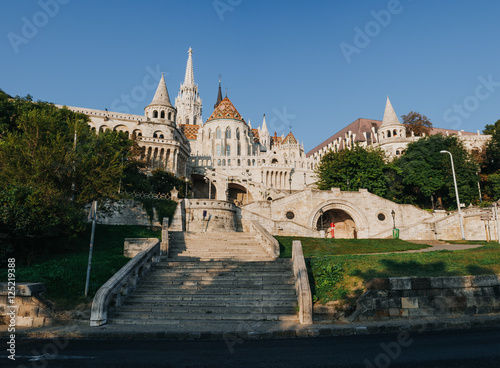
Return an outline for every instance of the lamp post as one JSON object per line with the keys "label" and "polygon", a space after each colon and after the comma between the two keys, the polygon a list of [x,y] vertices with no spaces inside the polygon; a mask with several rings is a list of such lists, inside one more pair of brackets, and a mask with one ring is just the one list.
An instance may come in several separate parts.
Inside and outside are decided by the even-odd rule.
{"label": "lamp post", "polygon": [[289,194],[293,193],[292,192],[292,188],[291,190],[292,181],[291,174],[290,172],[289,179]]}
{"label": "lamp post", "polygon": [[185,179],[186,184],[185,197],[186,198],[188,198],[188,184],[189,180],[187,176]]}
{"label": "lamp post", "polygon": [[395,228],[395,216],[396,214],[394,210],[392,210],[391,213],[393,220],[393,231]]}
{"label": "lamp post", "polygon": [[320,218],[320,226],[318,230],[321,230],[323,226],[323,220],[322,222],[323,214],[324,213],[322,209],[319,210]]}
{"label": "lamp post", "polygon": [[453,158],[452,154],[448,151],[447,150],[443,150],[439,152],[442,154],[446,153],[450,155],[450,158],[452,167],[452,171],[454,183],[457,204],[458,208],[458,212],[460,224],[462,240],[465,240],[464,229],[462,216],[460,203],[458,190],[455,173]]}
{"label": "lamp post", "polygon": [[212,185],[208,174],[208,170],[206,167],[205,172],[205,176],[204,178],[206,183],[208,183],[209,195],[209,201],[211,198],[211,185]]}
{"label": "lamp post", "polygon": [[307,184],[306,179],[306,174],[304,171],[304,185],[306,185]]}

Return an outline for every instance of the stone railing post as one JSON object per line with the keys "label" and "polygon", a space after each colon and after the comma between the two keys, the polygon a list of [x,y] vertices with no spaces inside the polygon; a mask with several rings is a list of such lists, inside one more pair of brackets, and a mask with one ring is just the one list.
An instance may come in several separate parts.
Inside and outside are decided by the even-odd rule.
{"label": "stone railing post", "polygon": [[305,261],[303,254],[302,246],[300,241],[294,240],[292,244],[292,259],[296,290],[298,298],[299,310],[299,322],[302,324],[313,324],[313,319],[312,295],[311,293]]}
{"label": "stone railing post", "polygon": [[163,218],[161,236],[160,255],[168,257],[169,249],[169,231],[168,233],[169,225],[169,219],[170,218],[167,217]]}

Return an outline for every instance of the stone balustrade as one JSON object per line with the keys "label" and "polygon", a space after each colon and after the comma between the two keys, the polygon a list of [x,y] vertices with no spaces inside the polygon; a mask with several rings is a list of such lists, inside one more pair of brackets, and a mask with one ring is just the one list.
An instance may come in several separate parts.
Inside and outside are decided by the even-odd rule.
{"label": "stone balustrade", "polygon": [[296,292],[298,297],[299,311],[299,322],[302,324],[313,324],[313,315],[312,296],[308,278],[307,270],[303,253],[301,242],[295,239],[292,244],[292,258],[295,281]]}
{"label": "stone balustrade", "polygon": [[255,234],[265,249],[274,259],[278,258],[280,254],[279,243],[264,227],[254,220],[250,222],[250,231]]}
{"label": "stone balustrade", "polygon": [[100,288],[94,297],[91,310],[90,326],[99,326],[107,323],[108,313],[109,306],[120,306],[129,293],[134,290],[139,280],[150,270],[154,263],[159,261],[160,253],[160,242],[157,238],[150,241],[150,245],[144,250],[140,252],[123,267]]}

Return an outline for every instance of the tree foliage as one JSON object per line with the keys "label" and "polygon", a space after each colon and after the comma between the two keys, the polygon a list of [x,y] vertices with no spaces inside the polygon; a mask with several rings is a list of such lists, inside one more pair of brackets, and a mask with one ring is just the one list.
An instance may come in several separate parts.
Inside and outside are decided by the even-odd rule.
{"label": "tree foliage", "polygon": [[402,119],[407,131],[407,135],[410,136],[413,131],[415,136],[429,135],[433,126],[432,122],[426,116],[421,114],[417,112],[412,111],[406,115],[402,115]]}
{"label": "tree foliage", "polygon": [[384,197],[388,194],[388,185],[385,173],[387,166],[384,160],[386,155],[379,149],[367,149],[359,145],[355,145],[352,149],[346,149],[339,152],[328,152],[322,159],[316,171],[319,179],[318,184],[318,189],[327,190],[333,187],[341,188],[341,190],[358,190],[362,188],[368,189],[372,193]]}
{"label": "tree foliage", "polygon": [[132,142],[122,133],[107,131],[96,134],[89,128],[87,116],[73,112],[65,108],[60,109],[51,104],[40,102],[32,102],[30,97],[12,99],[0,91],[0,166],[0,232],[9,234],[9,239],[17,239],[19,243],[26,243],[31,239],[35,239],[70,235],[84,227],[84,206],[93,200],[118,199],[118,187],[123,168],[123,158],[131,156]]}
{"label": "tree foliage", "polygon": [[478,179],[478,167],[461,142],[455,137],[451,136],[447,137],[440,134],[422,138],[415,142],[409,144],[403,156],[394,161],[394,165],[402,181],[406,195],[413,198],[414,203],[423,205],[429,202],[432,194],[446,207],[456,208],[455,190],[453,180],[450,156],[446,154],[441,154],[440,151],[445,150],[451,152],[453,157],[460,199],[462,203],[474,203],[478,201],[477,183]]}

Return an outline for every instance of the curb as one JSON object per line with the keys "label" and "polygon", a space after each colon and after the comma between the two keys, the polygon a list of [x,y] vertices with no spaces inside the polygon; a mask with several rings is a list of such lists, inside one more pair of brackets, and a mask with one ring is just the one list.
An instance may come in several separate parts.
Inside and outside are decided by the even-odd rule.
{"label": "curb", "polygon": [[[337,325],[331,324],[318,324],[288,329],[269,331],[243,331],[239,330],[225,331],[162,331],[152,330],[147,326],[130,325],[93,327],[85,326],[73,326],[47,327],[36,330],[20,329],[16,330],[16,338],[25,339],[52,339],[57,338],[80,339],[119,340],[219,340],[227,342],[225,343],[247,340],[306,338],[378,334],[396,334],[402,332],[417,333],[448,330],[461,330],[475,328],[490,328],[500,326],[500,316],[483,316],[475,318],[456,318],[416,320],[409,320],[386,323],[379,322],[362,324]],[[0,333],[0,338],[8,338],[10,333],[3,329]]]}

